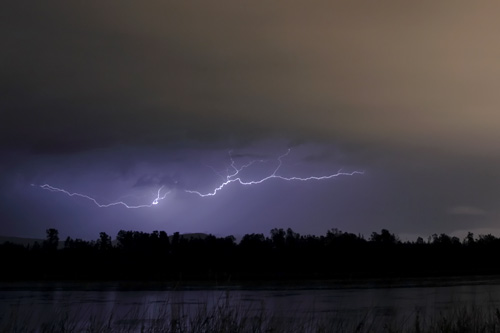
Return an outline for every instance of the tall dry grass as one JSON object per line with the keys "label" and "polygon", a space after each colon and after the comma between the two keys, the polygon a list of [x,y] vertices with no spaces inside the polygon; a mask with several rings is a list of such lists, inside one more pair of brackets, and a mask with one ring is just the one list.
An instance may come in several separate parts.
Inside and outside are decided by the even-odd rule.
{"label": "tall dry grass", "polygon": [[370,311],[358,318],[344,318],[340,315],[309,313],[273,313],[262,308],[256,309],[246,306],[237,306],[223,299],[211,305],[205,303],[197,306],[195,311],[187,311],[185,306],[169,301],[153,306],[138,305],[126,313],[118,315],[112,311],[108,313],[95,313],[88,309],[83,308],[78,311],[70,313],[61,308],[39,314],[29,310],[28,306],[13,306],[8,313],[0,314],[0,332],[89,332],[151,332],[181,333],[188,332],[198,333],[213,332],[271,332],[275,333],[286,332],[401,332],[415,333],[428,332],[500,332],[500,309],[490,309],[474,306],[461,306],[442,313],[432,314],[424,316],[417,312],[406,318],[397,319],[385,316],[378,316]]}

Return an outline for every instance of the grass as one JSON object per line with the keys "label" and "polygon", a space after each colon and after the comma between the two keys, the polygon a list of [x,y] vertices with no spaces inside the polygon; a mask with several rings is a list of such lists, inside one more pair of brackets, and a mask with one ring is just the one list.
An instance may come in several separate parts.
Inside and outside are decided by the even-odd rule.
{"label": "grass", "polygon": [[308,314],[301,313],[275,314],[262,309],[254,309],[250,307],[236,306],[223,298],[211,305],[204,303],[195,307],[194,311],[188,309],[183,305],[168,301],[152,306],[137,305],[130,311],[119,316],[112,311],[108,313],[95,313],[88,309],[82,308],[75,312],[70,313],[59,308],[55,308],[41,314],[29,310],[28,306],[13,306],[9,312],[0,314],[0,332],[110,332],[170,332],[174,333],[195,332],[270,332],[274,333],[287,332],[412,332],[500,332],[500,309],[487,309],[474,306],[457,307],[446,312],[423,316],[416,312],[406,318],[396,319],[385,316],[378,316],[369,310],[364,316],[355,319],[342,317],[330,314],[323,315],[312,312]]}

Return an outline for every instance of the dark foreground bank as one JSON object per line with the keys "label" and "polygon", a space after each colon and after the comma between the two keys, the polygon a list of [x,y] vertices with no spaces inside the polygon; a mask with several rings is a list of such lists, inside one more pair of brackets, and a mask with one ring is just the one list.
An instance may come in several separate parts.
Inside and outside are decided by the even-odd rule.
{"label": "dark foreground bank", "polygon": [[209,306],[201,303],[194,313],[185,313],[174,303],[165,302],[153,308],[140,306],[123,315],[116,315],[112,310],[105,313],[93,313],[84,308],[76,315],[57,308],[42,316],[19,307],[12,307],[10,311],[0,314],[0,332],[170,332],[327,332],[436,332],[500,332],[500,312],[497,308],[457,307],[444,313],[425,315],[415,312],[411,317],[396,320],[391,318],[371,315],[369,310],[357,319],[347,319],[333,315],[327,316],[312,312],[309,316],[293,316],[293,313],[283,316],[265,310],[255,311],[250,308],[229,306],[227,303],[221,302]]}

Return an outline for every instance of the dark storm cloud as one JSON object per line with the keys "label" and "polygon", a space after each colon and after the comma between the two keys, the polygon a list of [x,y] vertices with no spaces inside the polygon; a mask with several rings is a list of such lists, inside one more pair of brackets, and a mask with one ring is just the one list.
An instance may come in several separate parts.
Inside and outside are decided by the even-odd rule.
{"label": "dark storm cloud", "polygon": [[238,134],[244,137],[257,133],[260,127],[257,122],[249,122],[244,115],[249,103],[257,103],[264,97],[248,95],[247,100],[240,99],[246,92],[235,93],[237,89],[245,89],[245,81],[255,68],[261,71],[281,66],[281,59],[278,55],[269,60],[265,52],[260,55],[250,52],[248,59],[239,59],[233,52],[243,53],[249,31],[236,27],[232,36],[229,32],[230,13],[223,15],[226,19],[220,25],[209,15],[198,16],[199,9],[153,2],[153,7],[119,4],[53,2],[49,4],[29,6],[18,4],[8,4],[3,12],[2,35],[7,51],[3,55],[2,86],[6,88],[1,99],[3,113],[2,142],[10,147],[26,147],[38,151],[63,151],[91,148],[120,143],[148,144],[184,140],[215,140]]}
{"label": "dark storm cloud", "polygon": [[164,144],[169,142],[230,140],[235,144],[264,136],[278,135],[296,139],[327,139],[339,142],[412,148],[434,146],[470,153],[491,153],[491,140],[498,140],[498,94],[494,88],[499,84],[497,72],[500,49],[496,40],[498,4],[464,2],[385,2],[381,3],[345,2],[238,2],[196,3],[157,1],[148,2],[53,1],[34,4],[12,2],[2,3],[0,36],[3,44],[1,58],[1,142],[4,147],[21,147],[42,152],[65,152],[117,144]]}

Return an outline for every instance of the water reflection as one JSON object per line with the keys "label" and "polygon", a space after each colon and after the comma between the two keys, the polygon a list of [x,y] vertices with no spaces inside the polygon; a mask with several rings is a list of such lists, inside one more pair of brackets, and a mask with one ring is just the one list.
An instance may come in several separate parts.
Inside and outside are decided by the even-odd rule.
{"label": "water reflection", "polygon": [[353,320],[370,317],[386,317],[412,320],[417,313],[422,316],[446,311],[462,306],[474,305],[477,307],[500,308],[500,279],[496,278],[480,278],[432,282],[421,280],[377,284],[372,281],[355,284],[335,283],[283,286],[276,285],[252,286],[231,286],[212,288],[194,286],[180,290],[160,288],[156,290],[146,289],[136,290],[132,287],[125,290],[118,284],[92,284],[88,285],[50,284],[25,285],[13,284],[0,286],[0,313],[3,317],[15,310],[30,318],[42,318],[50,313],[64,311],[75,320],[85,320],[91,316],[105,318],[113,316],[122,320],[136,320],[154,318],[162,311],[167,311],[172,318],[187,316],[205,309],[223,305],[246,311],[250,315],[264,311],[285,317],[318,315],[335,316]]}

